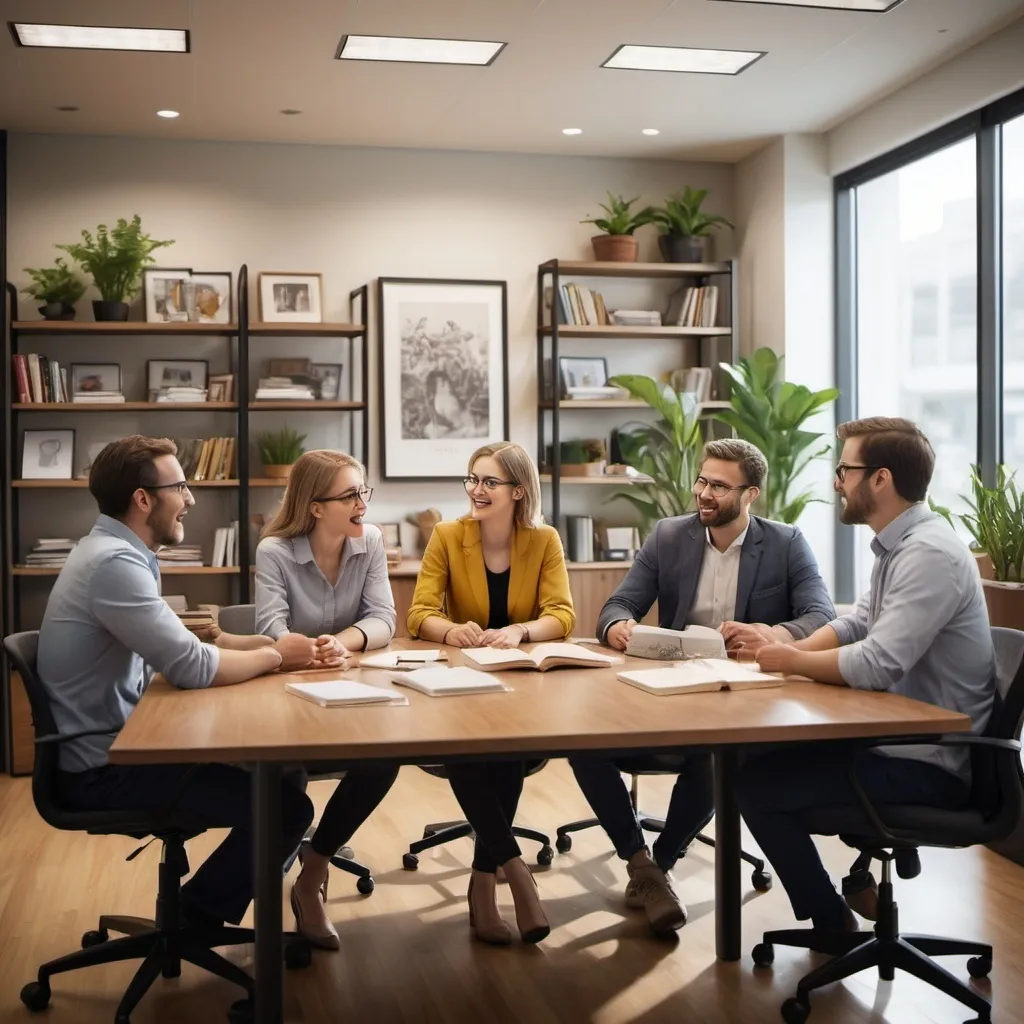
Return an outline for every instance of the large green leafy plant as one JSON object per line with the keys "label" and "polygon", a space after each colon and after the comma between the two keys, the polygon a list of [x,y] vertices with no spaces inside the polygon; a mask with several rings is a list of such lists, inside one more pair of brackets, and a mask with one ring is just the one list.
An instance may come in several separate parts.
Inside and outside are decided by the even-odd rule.
{"label": "large green leafy plant", "polygon": [[663,233],[684,237],[701,237],[710,235],[712,229],[724,226],[735,227],[728,219],[721,215],[704,213],[700,208],[709,193],[709,189],[694,189],[687,185],[682,192],[666,199],[664,206],[652,208],[652,219]]}
{"label": "large green leafy plant", "polygon": [[[987,488],[981,479],[979,467],[974,465],[971,474],[972,498],[963,497],[971,512],[956,514],[970,532],[977,548],[989,555],[993,566],[993,578],[999,581],[1024,583],[1024,494],[1016,485],[1013,472],[1008,475],[1004,466],[998,466],[996,488]],[[932,505],[936,510],[948,516],[948,511]]]}
{"label": "large green leafy plant", "polygon": [[592,223],[602,231],[610,235],[632,235],[637,228],[652,222],[654,214],[653,208],[649,206],[635,213],[631,212],[632,204],[638,201],[639,196],[627,201],[620,195],[616,196],[608,192],[608,204],[599,204],[606,213],[605,217],[583,219],[580,223]]}
{"label": "large green leafy plant", "polygon": [[627,424],[618,434],[620,450],[624,461],[649,478],[650,482],[637,482],[611,496],[629,501],[641,514],[645,536],[658,519],[687,513],[693,504],[692,486],[697,474],[697,464],[702,444],[702,437],[692,398],[643,375],[625,374],[611,378],[608,384],[626,389],[633,398],[643,401],[661,416],[656,422]]}
{"label": "large green leafy plant", "polygon": [[22,289],[23,293],[43,303],[60,303],[71,306],[83,296],[86,287],[83,281],[70,270],[66,262],[62,257],[57,257],[54,267],[37,269],[25,268],[31,279],[31,284]]}
{"label": "large green leafy plant", "polygon": [[796,481],[812,460],[826,454],[830,448],[829,444],[818,445],[824,434],[803,430],[801,425],[817,411],[835,401],[840,392],[832,388],[817,391],[783,380],[783,361],[771,349],[762,347],[735,365],[719,364],[731,379],[730,409],[714,411],[713,418],[730,426],[738,437],[756,445],[764,455],[768,465],[768,475],[755,509],[766,518],[794,524],[810,502],[819,500],[809,488],[796,493]]}
{"label": "large green leafy plant", "polygon": [[130,223],[121,217],[112,229],[100,223],[95,234],[83,229],[81,242],[55,246],[70,254],[92,278],[103,300],[109,302],[126,302],[138,293],[141,287],[142,270],[156,261],[151,254],[155,249],[173,244],[173,240],[155,240],[141,230],[140,215],[135,215]]}
{"label": "large green leafy plant", "polygon": [[277,431],[268,431],[257,434],[255,438],[263,465],[292,465],[304,452],[303,443],[307,435],[299,433],[292,428],[286,426]]}

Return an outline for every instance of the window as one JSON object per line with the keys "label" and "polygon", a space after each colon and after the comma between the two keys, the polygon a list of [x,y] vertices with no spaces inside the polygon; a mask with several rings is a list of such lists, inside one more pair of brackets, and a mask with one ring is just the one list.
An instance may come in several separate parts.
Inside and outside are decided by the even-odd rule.
{"label": "window", "polygon": [[1024,114],[1006,123],[1002,135],[1003,169],[1002,177],[1003,261],[1004,280],[1003,303],[1003,461],[1008,467],[1017,471],[1017,483],[1024,485]]}
{"label": "window", "polygon": [[911,334],[913,338],[925,336],[932,337],[938,333],[938,288],[933,284],[915,286],[913,290],[912,299]]}

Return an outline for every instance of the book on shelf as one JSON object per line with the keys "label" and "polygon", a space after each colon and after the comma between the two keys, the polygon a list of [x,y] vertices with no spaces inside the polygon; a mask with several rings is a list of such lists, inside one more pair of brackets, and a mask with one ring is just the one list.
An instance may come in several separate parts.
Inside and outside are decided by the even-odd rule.
{"label": "book on shelf", "polygon": [[208,389],[190,386],[170,386],[163,388],[151,390],[149,394],[149,401],[159,403],[203,403],[207,401]]}
{"label": "book on shelf", "polygon": [[203,567],[202,553],[200,545],[183,545],[162,547],[157,553],[158,565],[164,567]]}
{"label": "book on shelf", "polygon": [[118,391],[101,391],[72,392],[72,402],[78,404],[117,404],[125,402],[125,398],[122,392]]}
{"label": "book on shelf", "polygon": [[529,652],[518,649],[502,649],[487,647],[465,649],[462,653],[465,660],[475,667],[485,671],[502,671],[516,669],[524,669],[544,672],[550,669],[560,667],[587,668],[599,668],[623,662],[621,658],[596,652],[572,643],[544,643],[534,646]]}
{"label": "book on shelf", "polygon": [[18,403],[29,404],[68,403],[67,372],[57,361],[36,353],[14,353],[12,357],[12,393]]}
{"label": "book on shelf", "polygon": [[706,286],[689,286],[681,288],[673,293],[665,319],[667,323],[682,327],[713,327],[717,325],[717,315],[719,299],[719,288],[716,284]]}
{"label": "book on shelf", "polygon": [[713,376],[711,368],[702,366],[689,368],[684,379],[683,392],[692,394],[698,403],[705,403],[710,399]]}
{"label": "book on shelf", "polygon": [[511,688],[492,675],[466,666],[455,667],[427,667],[404,672],[400,671],[388,671],[388,678],[393,682],[416,690],[429,696],[442,696],[507,691]]}
{"label": "book on shelf", "polygon": [[367,704],[386,704],[407,703],[407,698],[390,690],[351,680],[337,680],[322,682],[286,682],[285,688],[287,692],[323,707],[353,706]]}
{"label": "book on shelf", "polygon": [[190,438],[176,439],[179,460],[186,479],[191,482],[201,482],[211,480],[233,480],[236,476],[236,439],[232,437],[216,437],[212,438]]}
{"label": "book on shelf", "polygon": [[238,521],[233,521],[228,527],[218,527],[215,532],[212,558],[210,563],[211,567],[230,567],[239,565],[238,548]]}
{"label": "book on shelf", "polygon": [[[572,282],[559,285],[558,304],[554,311],[558,323],[579,326],[595,326],[609,324],[609,316],[601,293],[592,290],[586,286]],[[548,309],[552,308],[552,296],[550,287],[545,294],[545,302]]]}
{"label": "book on shelf", "polygon": [[77,541],[67,538],[39,538],[29,553],[25,556],[24,566],[35,568],[62,568],[68,556],[76,545]]}
{"label": "book on shelf", "polygon": [[611,315],[612,323],[619,326],[658,327],[662,325],[662,319],[660,311],[654,310],[615,310]]}
{"label": "book on shelf", "polygon": [[669,667],[655,669],[625,670],[616,674],[619,680],[654,694],[672,694],[710,692],[722,690],[741,690],[777,687],[784,683],[781,677],[760,672],[757,666],[750,667],[725,659],[694,659],[676,663]]}
{"label": "book on shelf", "polygon": [[359,662],[359,667],[368,668],[406,670],[410,671],[428,664],[449,660],[446,651],[439,649],[432,650],[416,650],[383,652],[362,657]]}
{"label": "book on shelf", "polygon": [[625,653],[629,656],[657,660],[671,660],[685,658],[703,658],[724,659],[726,655],[724,639],[718,630],[698,625],[691,625],[680,631],[667,628],[639,624],[634,627]]}
{"label": "book on shelf", "polygon": [[275,401],[301,401],[314,400],[318,398],[318,389],[315,382],[302,375],[291,375],[289,376],[271,376],[259,378],[255,397],[256,401],[270,400]]}

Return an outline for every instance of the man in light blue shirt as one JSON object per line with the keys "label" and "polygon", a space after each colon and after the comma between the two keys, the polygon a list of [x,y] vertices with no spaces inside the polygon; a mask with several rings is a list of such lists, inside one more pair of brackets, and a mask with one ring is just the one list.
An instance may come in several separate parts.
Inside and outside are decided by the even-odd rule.
{"label": "man in light blue shirt", "polygon": [[[194,689],[237,683],[275,670],[303,667],[316,658],[314,641],[290,633],[275,642],[265,637],[219,637],[215,648],[190,633],[160,595],[156,550],[183,541],[183,521],[194,502],[177,459],[174,442],[133,435],[107,445],[93,463],[89,484],[101,513],[93,529],[71,552],[54,585],[40,631],[37,668],[60,734],[90,731],[94,734],[61,744],[58,787],[67,805],[85,810],[177,808],[212,827],[228,827],[233,830],[181,890],[187,918],[195,922],[240,922],[253,895],[250,776],[243,769],[222,765],[109,765],[106,753],[157,671],[177,688]],[[287,782],[282,787],[283,859],[293,851],[313,818],[313,806],[299,787]]]}
{"label": "man in light blue shirt", "polygon": [[[973,732],[981,732],[987,724],[995,695],[995,659],[985,601],[974,558],[943,517],[931,512],[924,502],[934,466],[934,451],[924,434],[908,420],[878,417],[842,424],[837,434],[844,443],[835,481],[844,524],[866,524],[874,531],[871,585],[854,610],[796,643],[767,645],[757,653],[761,669],[802,675],[824,683],[896,693],[971,716]],[[741,811],[756,841],[777,871],[799,920],[810,918],[816,930],[855,929],[856,920],[831,883],[800,815],[814,806],[857,803],[847,775],[850,753],[841,747],[817,746],[769,754],[746,763],[737,786]],[[870,800],[954,808],[967,800],[970,790],[970,765],[966,751],[926,744],[883,748],[857,755],[856,772]],[[871,917],[874,901],[851,896],[850,904]]]}

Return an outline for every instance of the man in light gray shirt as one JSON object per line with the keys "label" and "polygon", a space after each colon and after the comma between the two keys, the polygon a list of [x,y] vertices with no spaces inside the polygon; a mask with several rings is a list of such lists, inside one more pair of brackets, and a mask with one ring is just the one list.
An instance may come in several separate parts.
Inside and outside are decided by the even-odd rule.
{"label": "man in light gray shirt", "polygon": [[[761,669],[802,675],[824,683],[897,693],[971,716],[974,733],[986,728],[995,694],[995,659],[985,601],[974,558],[943,517],[931,512],[924,502],[934,466],[934,451],[924,434],[908,420],[878,417],[842,424],[837,434],[844,443],[835,483],[845,524],[866,524],[874,531],[871,587],[852,612],[791,645],[769,644],[757,653]],[[857,803],[847,772],[851,755],[841,747],[818,746],[797,751],[781,751],[750,760],[742,770],[737,791],[741,810],[753,836],[780,876],[798,919],[811,919],[816,930],[855,929],[856,921],[833,886],[800,815],[816,806]],[[966,802],[970,791],[970,766],[966,751],[924,744],[875,749],[856,756],[857,776],[872,801],[954,807]],[[850,905],[871,917],[874,900],[850,896]]]}
{"label": "man in light gray shirt", "polygon": [[[183,520],[194,503],[171,441],[133,435],[108,444],[93,463],[89,484],[101,513],[93,529],[71,552],[54,585],[40,631],[37,668],[60,734],[89,734],[61,743],[58,789],[67,805],[85,810],[155,810],[173,806],[213,827],[229,827],[233,830],[181,890],[187,919],[194,923],[240,922],[253,894],[250,777],[243,769],[221,765],[109,765],[106,753],[157,671],[177,688],[194,689],[236,683],[277,670],[305,667],[317,657],[313,640],[289,634],[276,643],[265,637],[218,637],[218,647],[204,644],[189,631],[161,597],[156,552],[161,546],[180,544],[184,536]],[[298,787],[286,781],[282,787],[282,860],[294,850],[313,817],[312,803]]]}

